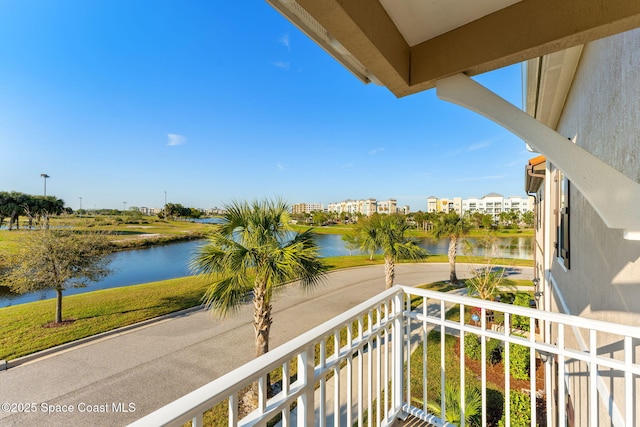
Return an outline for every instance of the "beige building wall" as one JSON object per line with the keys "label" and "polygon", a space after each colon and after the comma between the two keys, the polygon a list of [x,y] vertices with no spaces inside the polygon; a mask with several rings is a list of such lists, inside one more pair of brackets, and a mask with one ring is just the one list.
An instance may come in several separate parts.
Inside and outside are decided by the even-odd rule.
{"label": "beige building wall", "polygon": [[[591,43],[585,47],[557,131],[636,181],[640,183],[640,54],[640,29]],[[571,313],[611,321],[640,326],[640,242],[625,240],[621,230],[609,229],[581,194],[574,188],[570,190],[571,267],[566,272],[557,262],[553,263],[551,271],[559,283]],[[593,242],[599,242],[598,250],[593,250]]]}
{"label": "beige building wall", "polygon": [[[622,230],[608,228],[593,208],[576,188],[570,185],[569,204],[570,234],[569,269],[560,262],[555,245],[559,220],[560,188],[559,172],[552,165],[547,172],[547,185],[546,204],[548,237],[551,241],[546,247],[545,264],[548,288],[545,296],[547,308],[588,318],[620,323],[640,327],[640,241],[624,240]],[[640,54],[640,30],[635,30],[585,45],[576,73],[557,128],[558,132],[636,181],[640,183]],[[574,408],[576,426],[589,424],[587,408],[588,394],[585,377],[589,367],[579,363],[572,363],[564,379]],[[625,413],[624,400],[624,378],[612,376],[603,370],[600,374],[600,385],[609,393],[614,404],[610,409],[604,400],[600,402],[598,425],[621,425],[620,417]],[[622,358],[624,344],[617,338],[600,336],[597,343],[599,351]],[[565,331],[565,339],[568,347],[579,348],[590,341],[584,332],[574,331]],[[634,378],[635,395],[640,397],[640,379]],[[636,361],[640,358],[640,345],[635,344]],[[640,419],[640,405],[636,405],[636,424]],[[552,341],[557,339],[558,331],[552,331]],[[614,192],[615,188],[602,190]]]}

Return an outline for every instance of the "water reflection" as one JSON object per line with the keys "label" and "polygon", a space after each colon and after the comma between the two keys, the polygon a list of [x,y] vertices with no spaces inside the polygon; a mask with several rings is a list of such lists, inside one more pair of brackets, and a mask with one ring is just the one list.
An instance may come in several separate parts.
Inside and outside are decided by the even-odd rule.
{"label": "water reflection", "polygon": [[[95,290],[127,286],[131,285],[180,277],[190,274],[188,270],[188,262],[198,247],[204,243],[202,240],[185,242],[115,253],[109,256],[113,273],[101,281],[92,284],[85,288],[76,288],[65,291],[64,295],[71,295]],[[518,237],[516,238],[498,238],[499,251],[496,256],[508,258],[533,259],[532,237]],[[341,235],[318,235],[317,240],[320,250],[320,257],[356,255],[359,251],[351,251],[346,248]],[[42,291],[21,295],[7,293],[7,289],[0,287],[0,307],[47,299],[56,297],[54,291]],[[420,246],[426,249],[432,254],[446,254],[448,250],[448,239],[434,241],[428,238],[422,238],[418,241]],[[481,253],[465,253],[463,240],[459,245],[459,253],[467,255],[484,255]]]}

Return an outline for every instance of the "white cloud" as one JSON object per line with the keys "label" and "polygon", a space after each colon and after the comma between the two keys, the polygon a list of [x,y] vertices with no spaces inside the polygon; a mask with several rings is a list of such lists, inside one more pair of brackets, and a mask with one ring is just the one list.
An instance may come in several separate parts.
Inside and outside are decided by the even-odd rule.
{"label": "white cloud", "polygon": [[352,163],[348,163],[343,165],[342,164],[341,169],[346,169],[351,168],[355,165]]}
{"label": "white cloud", "polygon": [[484,141],[471,144],[465,147],[462,147],[448,153],[447,155],[450,156],[456,156],[463,153],[471,152],[479,150],[488,147],[492,145],[492,141],[488,140],[489,141]]}
{"label": "white cloud", "polygon": [[167,146],[176,146],[181,145],[186,143],[186,137],[182,135],[177,134],[173,134],[169,133],[171,134],[167,134],[168,140]]}
{"label": "white cloud", "polygon": [[284,170],[285,170],[285,165],[284,165],[280,163],[276,163],[276,168],[281,171]]}
{"label": "white cloud", "polygon": [[278,39],[278,42],[283,45],[289,50],[290,50],[290,37],[288,33],[287,33],[283,35]]}
{"label": "white cloud", "polygon": [[380,147],[370,150],[368,154],[371,155],[375,155],[386,150],[385,149],[384,147]]}
{"label": "white cloud", "polygon": [[469,145],[466,149],[466,151],[474,151],[487,147],[491,145],[491,141],[483,141],[485,142],[481,142]]}
{"label": "white cloud", "polygon": [[275,66],[284,70],[289,70],[290,66],[290,64],[289,62],[279,61],[280,62],[275,62],[271,64]]}

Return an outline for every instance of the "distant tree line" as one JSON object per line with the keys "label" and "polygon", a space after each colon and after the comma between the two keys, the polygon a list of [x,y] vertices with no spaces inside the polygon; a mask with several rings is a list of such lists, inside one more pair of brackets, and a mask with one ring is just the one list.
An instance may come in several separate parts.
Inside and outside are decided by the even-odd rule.
{"label": "distant tree line", "polygon": [[202,212],[199,209],[186,207],[180,204],[168,203],[164,207],[163,212],[158,213],[158,217],[162,219],[166,218],[199,218],[202,216]]}
{"label": "distant tree line", "polygon": [[29,221],[29,227],[32,227],[34,220],[38,223],[44,219],[44,227],[48,226],[48,218],[52,215],[59,215],[65,211],[64,205],[64,201],[53,196],[38,196],[30,195],[18,192],[0,192],[0,227],[3,225],[5,220],[8,219],[8,229],[13,231],[13,228],[19,229],[19,216],[27,216]]}
{"label": "distant tree line", "polygon": [[[486,229],[517,228],[522,226],[530,228],[534,226],[534,214],[532,211],[522,212],[515,210],[501,212],[495,220],[493,215],[478,212],[470,213],[465,213],[464,217],[474,229]],[[367,217],[364,214],[358,213],[351,214],[343,212],[339,214],[335,212],[316,211],[309,213],[302,213],[292,214],[291,218],[299,222],[318,226],[342,223],[357,223],[359,219]],[[443,213],[438,213],[418,211],[406,215],[406,219],[411,226],[419,230],[430,231],[434,224]]]}

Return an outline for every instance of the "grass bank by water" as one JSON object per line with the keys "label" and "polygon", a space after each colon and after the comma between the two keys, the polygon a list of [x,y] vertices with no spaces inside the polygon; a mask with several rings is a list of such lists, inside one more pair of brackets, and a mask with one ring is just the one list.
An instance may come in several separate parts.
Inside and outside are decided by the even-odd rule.
{"label": "grass bank by water", "polygon": [[[199,305],[206,286],[204,280],[195,276],[180,278],[144,284],[96,291],[63,297],[63,312],[65,319],[75,319],[75,321],[62,327],[43,327],[53,320],[55,311],[55,299],[33,302],[0,308],[0,359],[9,360],[100,333]],[[384,262],[381,256],[376,256],[371,262],[367,256],[343,256],[324,258],[331,270],[345,268],[380,264]],[[532,266],[532,261],[507,260],[507,265],[520,266]],[[446,255],[428,257],[427,262],[446,262]],[[482,259],[466,257],[458,257],[458,262],[474,262],[481,263]]]}
{"label": "grass bank by water", "polygon": [[[51,219],[51,227],[72,227],[80,231],[93,231],[105,233],[114,244],[114,250],[136,249],[188,240],[205,238],[211,228],[210,224],[197,223],[188,221],[163,221],[148,217],[133,218],[121,217],[98,216],[96,217],[59,217]],[[30,231],[27,227],[27,223],[21,223],[21,229],[9,231],[5,229],[0,230],[0,251],[6,251],[10,252],[16,250],[25,237]]]}

